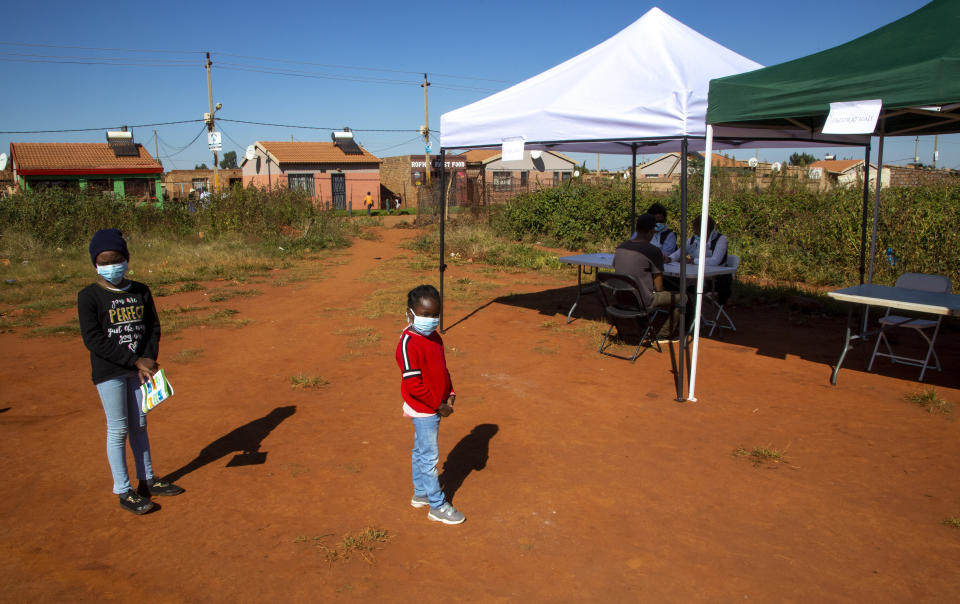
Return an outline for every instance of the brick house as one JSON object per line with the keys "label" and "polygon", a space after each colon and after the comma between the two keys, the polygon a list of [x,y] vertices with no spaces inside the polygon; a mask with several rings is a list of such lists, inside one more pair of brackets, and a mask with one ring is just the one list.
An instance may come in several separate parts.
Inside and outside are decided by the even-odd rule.
{"label": "brick house", "polygon": [[552,188],[570,180],[578,165],[576,161],[560,153],[551,151],[524,151],[523,159],[514,161],[504,162],[499,148],[485,150],[470,150],[465,153],[467,173],[467,203],[494,203],[503,202],[519,193],[542,188]]}
{"label": "brick house", "polygon": [[241,165],[243,187],[252,185],[270,190],[285,187],[306,190],[318,204],[330,204],[335,209],[346,209],[349,203],[355,209],[361,209],[365,195],[370,192],[374,199],[375,207],[380,207],[380,168],[381,160],[355,143],[351,133],[334,132],[334,142],[305,142],[257,141],[253,146],[253,159],[244,158]]}
{"label": "brick house", "polygon": [[[213,169],[194,169],[192,170],[172,170],[164,174],[163,183],[165,198],[173,200],[187,199],[192,191],[197,196],[204,192],[213,190],[215,181]],[[238,167],[233,169],[219,169],[219,181],[221,189],[227,189],[235,185],[243,186],[242,170]]]}
{"label": "brick house", "polygon": [[[864,159],[840,160],[833,159],[816,161],[807,166],[810,180],[819,181],[819,189],[825,189],[840,186],[859,186],[863,179],[864,165]],[[881,187],[890,187],[890,167],[884,166],[881,181]],[[870,164],[870,176],[871,189],[876,185],[876,165]]]}
{"label": "brick house", "polygon": [[[380,181],[384,200],[400,196],[402,207],[415,207],[418,194],[426,182],[426,156],[421,154],[397,156],[383,158],[380,170]],[[448,185],[448,200],[451,205],[463,205],[467,197],[466,186],[466,157],[462,155],[446,155],[444,168]],[[431,154],[431,185],[439,185],[441,175],[440,156]]]}
{"label": "brick house", "polygon": [[13,172],[13,178],[18,188],[27,191],[50,187],[111,192],[118,196],[163,200],[161,180],[163,169],[161,163],[152,157],[142,145],[133,143],[131,138],[122,144],[100,143],[10,143],[10,156]]}

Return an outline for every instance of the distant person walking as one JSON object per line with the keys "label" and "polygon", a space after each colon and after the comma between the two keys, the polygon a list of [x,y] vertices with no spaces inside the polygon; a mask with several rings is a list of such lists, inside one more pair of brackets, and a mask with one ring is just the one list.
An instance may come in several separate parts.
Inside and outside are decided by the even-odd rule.
{"label": "distant person walking", "polygon": [[[137,400],[138,387],[158,370],[157,361],[161,328],[150,289],[145,284],[126,279],[129,257],[127,243],[118,229],[104,229],[95,233],[89,244],[90,256],[98,275],[97,281],[81,290],[78,295],[78,315],[83,342],[90,353],[92,379],[97,388],[106,417],[107,431],[106,445],[108,460],[113,477],[113,492],[118,495],[121,506],[135,514],[144,514],[154,507],[149,496],[177,495],[183,492],[182,488],[154,477],[146,418]],[[125,459],[125,443],[129,439],[139,482],[136,491],[131,487]]]}
{"label": "distant person walking", "polygon": [[366,196],[364,198],[364,204],[366,208],[367,214],[369,216],[371,216],[371,211],[374,204],[371,192],[367,192]]}

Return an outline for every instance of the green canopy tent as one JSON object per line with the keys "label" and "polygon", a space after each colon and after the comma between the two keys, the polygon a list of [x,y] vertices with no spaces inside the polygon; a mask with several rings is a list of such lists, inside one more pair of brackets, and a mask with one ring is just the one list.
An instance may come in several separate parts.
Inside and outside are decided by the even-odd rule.
{"label": "green canopy tent", "polygon": [[[833,103],[848,101],[881,100],[881,110],[872,135],[879,136],[878,165],[881,174],[884,136],[947,134],[960,131],[960,0],[935,0],[917,11],[848,43],[802,58],[742,74],[711,80],[708,95],[707,128],[707,158],[711,151],[713,129],[740,130],[745,139],[763,140],[765,131],[772,138],[782,138],[784,132],[791,132],[799,145],[822,131]],[[863,284],[865,271],[867,212],[869,200],[870,141],[867,137],[861,234],[860,280]],[[873,214],[869,278],[872,282],[880,186],[876,186]],[[694,397],[698,347],[698,339],[695,332],[690,381],[690,397]],[[710,161],[706,165],[703,196],[703,215],[709,212]],[[699,324],[700,300],[697,296],[696,320]]]}

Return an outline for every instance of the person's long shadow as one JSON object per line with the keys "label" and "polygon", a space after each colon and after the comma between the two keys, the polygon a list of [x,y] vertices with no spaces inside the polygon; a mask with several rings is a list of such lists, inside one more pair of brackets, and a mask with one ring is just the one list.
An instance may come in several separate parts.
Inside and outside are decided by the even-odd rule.
{"label": "person's long shadow", "polygon": [[499,429],[496,424],[479,424],[466,436],[459,441],[451,450],[443,466],[443,470],[439,477],[440,484],[448,501],[452,501],[457,491],[471,472],[475,470],[479,471],[485,468],[489,454],[489,442]]}
{"label": "person's long shadow", "polygon": [[276,408],[264,416],[239,427],[214,441],[202,449],[192,461],[164,477],[168,482],[174,482],[186,475],[206,465],[235,452],[240,452],[228,462],[227,466],[255,465],[265,463],[267,452],[260,452],[261,442],[283,421],[296,412],[296,405],[290,405]]}

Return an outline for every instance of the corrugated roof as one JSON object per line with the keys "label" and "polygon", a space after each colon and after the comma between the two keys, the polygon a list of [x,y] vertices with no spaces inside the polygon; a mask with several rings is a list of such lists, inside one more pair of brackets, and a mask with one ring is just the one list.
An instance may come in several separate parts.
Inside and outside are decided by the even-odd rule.
{"label": "corrugated roof", "polygon": [[300,142],[278,141],[258,141],[257,145],[264,149],[279,163],[335,163],[339,164],[358,163],[379,163],[380,159],[361,147],[362,154],[346,154],[332,142]]}
{"label": "corrugated roof", "polygon": [[149,173],[162,172],[162,165],[150,155],[142,145],[136,144],[140,156],[116,157],[108,143],[10,143],[11,156],[15,159],[18,172],[37,171],[51,171],[55,173],[60,170],[102,172],[118,169],[127,172],[134,170]]}

